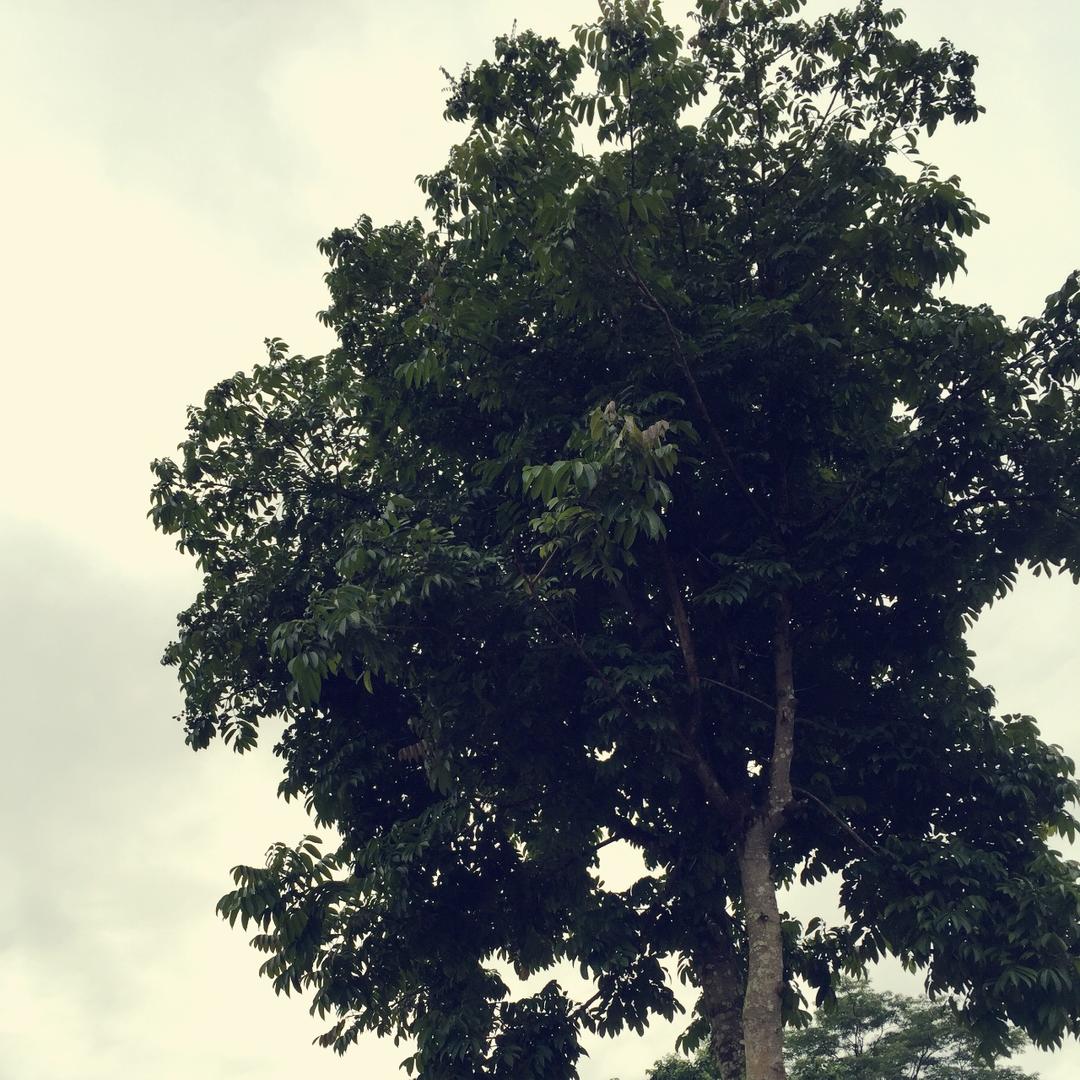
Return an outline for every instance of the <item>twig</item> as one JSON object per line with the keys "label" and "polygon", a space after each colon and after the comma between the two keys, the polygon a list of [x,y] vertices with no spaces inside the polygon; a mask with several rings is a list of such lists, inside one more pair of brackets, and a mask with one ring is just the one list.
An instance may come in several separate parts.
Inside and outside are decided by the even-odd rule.
{"label": "twig", "polygon": [[771,714],[775,713],[775,707],[766,701],[748,692],[728,683],[708,677],[701,677],[702,682],[717,686],[749,700],[759,705]]}
{"label": "twig", "polygon": [[855,829],[830,807],[810,791],[801,787],[793,786],[793,790],[803,796],[810,799],[838,824],[861,846],[874,855],[879,857],[884,856],[885,853],[864,839]]}

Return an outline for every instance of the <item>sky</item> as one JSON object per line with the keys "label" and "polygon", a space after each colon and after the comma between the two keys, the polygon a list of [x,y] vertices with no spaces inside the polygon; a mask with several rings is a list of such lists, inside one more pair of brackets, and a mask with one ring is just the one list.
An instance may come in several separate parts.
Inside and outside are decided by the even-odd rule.
{"label": "sky", "polygon": [[[311,831],[301,812],[274,799],[279,767],[268,750],[239,758],[220,747],[195,756],[183,746],[173,676],[158,660],[198,582],[193,569],[146,521],[151,458],[170,454],[182,436],[185,408],[222,377],[261,360],[263,337],[280,336],[302,351],[320,352],[331,343],[314,317],[325,300],[317,238],[367,212],[379,223],[423,212],[414,176],[437,168],[460,131],[441,121],[443,75],[487,55],[491,39],[514,23],[561,35],[594,15],[593,0],[308,0],[0,0],[0,128],[4,133],[0,314],[4,416],[0,431],[0,657],[4,780],[0,795],[0,1080],[109,1080],[393,1078],[406,1049],[368,1039],[343,1060],[309,1044],[320,1029],[301,1001],[275,998],[244,938],[212,914],[235,862],[258,862],[269,843]],[[955,286],[958,300],[987,300],[1012,319],[1034,312],[1080,261],[1074,59],[1080,36],[1080,10],[1069,0],[908,0],[909,32],[927,42],[946,36],[980,56],[979,94],[989,113],[974,126],[940,132],[927,154],[947,173],[957,172],[992,223],[969,243],[970,275]],[[1036,714],[1048,739],[1080,757],[1073,685],[1080,639],[1080,593],[1065,579],[1028,579],[972,632],[980,678],[996,686],[1003,710]],[[677,1033],[661,1023],[646,1034],[590,1043],[583,1080],[639,1080]],[[1050,1080],[1080,1071],[1080,1046],[1023,1061]],[[826,887],[787,899],[792,912],[809,913],[831,902]],[[633,868],[618,852],[602,868],[613,885]],[[913,988],[890,967],[877,976],[880,986]],[[681,14],[688,0],[668,0],[669,14]]]}

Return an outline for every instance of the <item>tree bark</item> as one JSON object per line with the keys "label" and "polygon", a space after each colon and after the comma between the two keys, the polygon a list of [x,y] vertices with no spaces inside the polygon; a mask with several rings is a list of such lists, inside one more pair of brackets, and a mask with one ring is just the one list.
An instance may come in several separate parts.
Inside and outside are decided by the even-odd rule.
{"label": "tree bark", "polygon": [[795,704],[790,600],[785,593],[779,598],[774,639],[775,718],[773,742],[764,796],[747,829],[738,855],[747,942],[747,978],[743,1009],[743,1035],[746,1065],[745,1080],[786,1080],[782,1025],[783,951],[779,909],[771,861],[771,843],[792,800],[791,767],[794,750]]}
{"label": "tree bark", "polygon": [[745,1048],[745,1080],[786,1080],[783,1050],[781,995],[783,980],[783,959],[780,919],[770,857],[772,831],[760,817],[751,824],[739,856],[742,895],[747,935],[747,979],[742,1011],[743,1040]]}
{"label": "tree bark", "polygon": [[702,989],[701,1011],[709,1026],[709,1054],[720,1080],[744,1080],[745,1072],[742,1011],[743,997],[743,976],[731,940],[716,932],[707,944],[702,946],[695,955],[695,965]]}

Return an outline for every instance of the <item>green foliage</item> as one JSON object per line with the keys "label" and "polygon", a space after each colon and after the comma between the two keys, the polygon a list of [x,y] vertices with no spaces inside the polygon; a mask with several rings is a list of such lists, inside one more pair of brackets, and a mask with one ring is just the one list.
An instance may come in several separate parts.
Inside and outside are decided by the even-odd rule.
{"label": "green foliage", "polygon": [[701,1051],[692,1059],[674,1053],[659,1060],[646,1074],[648,1080],[717,1080],[717,1074],[710,1062],[706,1051]]}
{"label": "green foliage", "polygon": [[[985,1058],[969,1030],[965,1028],[947,1002],[933,1002],[871,990],[863,984],[848,984],[840,989],[833,1007],[819,1011],[813,1024],[790,1034],[791,1080],[877,1080],[881,1078],[904,1078],[908,1080],[1028,1080],[1029,1075],[1019,1068],[1003,1066]],[[1004,1044],[1006,1054],[1021,1048],[1024,1040],[1015,1034]]]}
{"label": "green foliage", "polygon": [[[863,983],[847,982],[838,987],[834,1004],[817,1011],[811,1024],[793,1031],[788,1038],[789,1074],[792,1080],[1030,1080],[1032,1074],[985,1059],[972,1035],[946,1002],[931,1002],[885,992],[875,992]],[[648,1080],[716,1080],[718,1076],[703,1053],[692,1059],[672,1054],[660,1060],[647,1073]],[[1020,1049],[1023,1040],[1015,1034],[1007,1041],[1006,1053]]]}
{"label": "green foliage", "polygon": [[[921,161],[921,141],[943,120],[975,120],[974,59],[945,42],[928,50],[895,34],[902,17],[873,0],[808,23],[797,0],[699,2],[697,34],[687,42],[652,3],[613,2],[567,46],[526,32],[496,40],[494,56],[451,82],[446,115],[468,129],[443,170],[421,180],[435,225],[358,223],[323,240],[336,349],[324,357],[300,357],[275,338],[266,363],[222,381],[191,411],[178,459],[154,462],[153,522],[199,561],[203,583],[165,657],[183,686],[185,737],[198,750],[219,736],[242,752],[281,720],[282,796],[301,799],[335,841],[274,848],[264,868],[241,868],[221,913],[254,927],[277,989],[304,990],[333,1025],[322,1041],[342,1052],[365,1030],[418,1041],[408,1066],[425,1078],[575,1076],[581,1030],[610,1034],[679,1012],[664,964],[701,986],[710,949],[724,941],[734,972],[746,968],[736,853],[764,798],[773,739],[775,608],[782,594],[792,605],[799,716],[792,772],[796,798],[775,841],[774,864],[781,881],[843,875],[842,925],[784,923],[788,1019],[804,1017],[794,975],[828,1003],[838,978],[890,953],[924,974],[932,991],[957,995],[964,1020],[999,1049],[1015,1024],[1045,1046],[1080,1030],[1078,870],[1050,845],[1074,829],[1072,764],[1024,717],[995,715],[993,691],[976,683],[963,631],[1029,567],[1080,574],[1080,280],[1074,273],[1039,316],[1012,328],[988,308],[944,300],[939,289],[965,265],[958,242],[985,221],[956,182]],[[598,850],[615,839],[635,845],[650,871],[623,891],[598,879]],[[569,960],[596,988],[583,1003],[555,982],[515,998],[506,978],[545,972]],[[702,1013],[689,1019],[688,1046],[708,1034]],[[600,140],[597,154],[579,148],[586,129]]]}

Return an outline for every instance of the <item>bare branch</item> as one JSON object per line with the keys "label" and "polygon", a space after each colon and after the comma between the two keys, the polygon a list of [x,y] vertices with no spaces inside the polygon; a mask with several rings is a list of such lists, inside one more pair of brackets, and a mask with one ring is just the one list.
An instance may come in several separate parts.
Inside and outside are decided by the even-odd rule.
{"label": "bare branch", "polygon": [[760,706],[771,714],[775,712],[775,706],[767,701],[737,687],[729,683],[708,677],[702,676],[701,682],[719,687],[744,698]]}
{"label": "bare branch", "polygon": [[847,832],[859,845],[875,856],[883,856],[883,852],[863,838],[857,831],[828,805],[810,791],[801,787],[793,786],[792,790],[802,796],[812,801]]}

